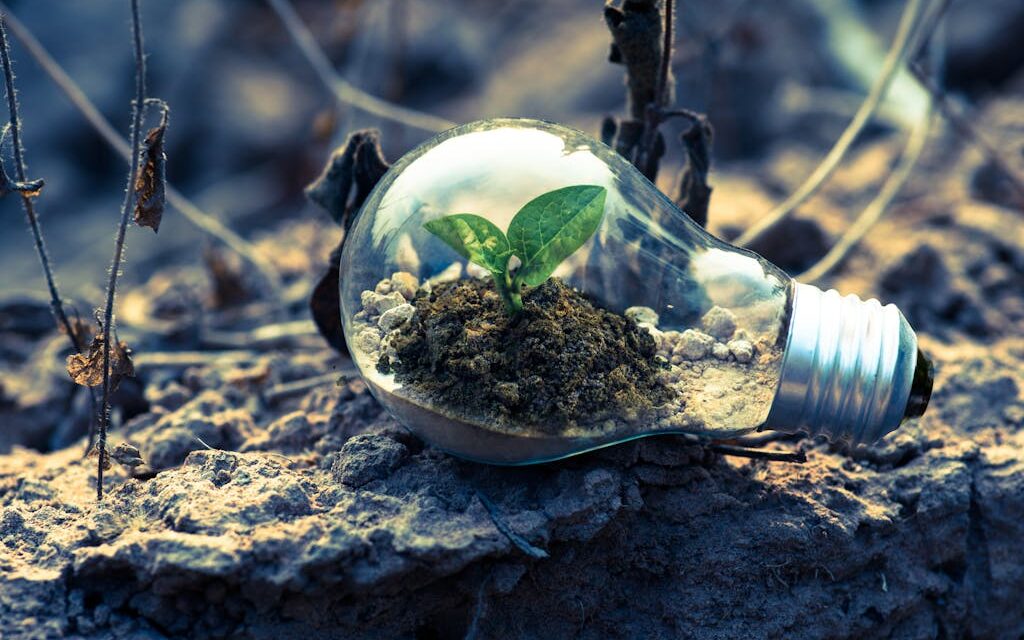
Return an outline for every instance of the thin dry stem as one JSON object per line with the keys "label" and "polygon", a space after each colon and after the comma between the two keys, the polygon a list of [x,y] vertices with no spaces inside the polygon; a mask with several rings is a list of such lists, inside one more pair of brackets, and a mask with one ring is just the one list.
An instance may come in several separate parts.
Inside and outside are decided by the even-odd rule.
{"label": "thin dry stem", "polygon": [[[72,328],[59,291],[32,196],[22,190],[20,195],[33,237],[37,255],[40,262],[50,298],[50,307],[58,326],[62,327],[76,353],[82,353],[84,345],[80,342],[77,332]],[[21,137],[21,123],[18,111],[17,95],[14,79],[13,67],[10,56],[10,47],[6,32],[9,15],[0,5],[0,56],[2,60],[9,113],[16,177],[19,183],[27,183],[27,173],[24,149]],[[93,410],[91,414],[86,452],[92,447],[96,425],[95,421],[96,397],[93,389],[87,389]]]}
{"label": "thin dry stem", "polygon": [[897,33],[880,71],[859,109],[827,155],[807,179],[792,194],[734,241],[737,246],[749,246],[791,213],[817,191],[834,172],[846,155],[855,140],[876,111],[898,70],[902,68],[913,47],[915,29],[925,4],[925,0],[908,0],[900,20]]}
{"label": "thin dry stem", "polygon": [[437,116],[394,104],[365,92],[340,77],[308,28],[288,0],[268,0],[268,3],[280,19],[291,38],[303,56],[311,66],[321,82],[334,96],[338,102],[349,105],[381,118],[426,131],[439,132],[455,127],[456,123]]}
{"label": "thin dry stem", "polygon": [[[77,84],[38,41],[30,31],[0,1],[0,12],[4,13],[12,35],[17,38],[45,72],[107,144],[128,162],[133,162],[130,145],[100,112]],[[279,300],[283,286],[277,269],[257,252],[251,244],[226,226],[217,218],[205,212],[170,184],[166,184],[167,201],[188,220],[198,228],[221,242],[251,264],[266,282],[269,299]]]}
{"label": "thin dry stem", "polygon": [[806,463],[806,454],[802,451],[784,451],[748,448],[739,446],[712,443],[705,446],[710,450],[723,455],[779,462]]}
{"label": "thin dry stem", "polygon": [[139,0],[130,0],[132,19],[132,37],[135,66],[135,98],[132,104],[131,145],[131,158],[127,184],[115,241],[115,248],[108,279],[103,317],[103,369],[102,402],[99,414],[97,500],[103,500],[103,472],[106,461],[106,440],[110,406],[111,383],[110,368],[114,316],[113,312],[117,282],[123,256],[125,239],[138,171],[138,160],[141,150],[141,133],[143,113],[146,100],[146,68],[139,5]]}
{"label": "thin dry stem", "polygon": [[[38,218],[34,206],[33,197],[27,193],[22,191],[20,195],[33,237],[37,254],[40,261],[50,297],[50,306],[56,322],[65,330],[76,352],[82,352],[82,347],[76,333],[72,328],[61,299]],[[6,25],[8,18],[5,10],[0,17],[0,57],[2,61],[9,114],[15,170],[18,182],[27,182],[27,174],[21,135],[21,127]]]}
{"label": "thin dry stem", "polygon": [[915,63],[910,66],[912,74],[925,89],[930,93],[937,108],[946,120],[961,137],[978,147],[992,164],[996,166],[1007,179],[1024,206],[1024,178],[1016,172],[1000,152],[977,128],[969,118],[963,116],[952,104],[945,92],[940,88],[920,65]]}
{"label": "thin dry stem", "polygon": [[813,283],[826,275],[839,264],[881,218],[894,198],[909,178],[927,142],[932,120],[932,111],[930,107],[927,113],[911,132],[898,164],[873,200],[869,203],[851,226],[823,258],[796,278],[802,282]]}

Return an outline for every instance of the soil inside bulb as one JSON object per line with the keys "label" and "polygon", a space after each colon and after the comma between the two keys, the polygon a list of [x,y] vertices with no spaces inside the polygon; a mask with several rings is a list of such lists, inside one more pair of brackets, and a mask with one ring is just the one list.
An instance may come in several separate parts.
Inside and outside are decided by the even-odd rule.
{"label": "soil inside bulb", "polygon": [[559,280],[553,278],[525,293],[523,311],[510,317],[490,280],[465,279],[438,285],[429,293],[414,298],[415,315],[391,341],[396,357],[383,356],[378,363],[378,371],[395,375],[395,380],[458,415],[504,425],[527,425],[538,431],[555,434],[624,417],[629,419],[656,418],[655,410],[670,403],[677,394],[659,375],[668,369],[667,361],[658,361],[655,339],[630,319],[598,307]]}
{"label": "soil inside bulb", "polygon": [[[375,388],[389,396],[409,417],[449,449],[482,459],[496,459],[495,446],[513,462],[528,456],[547,460],[575,450],[654,432],[681,432],[727,438],[751,431],[765,421],[777,386],[781,352],[776,335],[750,335],[731,312],[715,306],[706,312],[700,328],[659,331],[656,311],[641,306],[627,309],[625,315],[607,310],[555,278],[524,293],[525,310],[509,317],[489,277],[462,278],[462,265],[454,264],[432,280],[421,284],[411,273],[396,273],[362,294],[362,310],[354,315],[350,343],[354,356],[371,375]],[[510,440],[494,441],[484,434],[511,436]]]}

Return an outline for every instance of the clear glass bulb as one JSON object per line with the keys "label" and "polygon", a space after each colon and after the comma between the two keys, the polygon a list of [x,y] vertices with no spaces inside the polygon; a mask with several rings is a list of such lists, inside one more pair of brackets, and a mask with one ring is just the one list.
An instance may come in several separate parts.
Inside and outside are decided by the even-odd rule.
{"label": "clear glass bulb", "polygon": [[[758,255],[717,240],[698,226],[620,155],[583,133],[553,123],[522,119],[495,119],[463,125],[434,137],[399,160],[380,181],[356,218],[341,256],[341,307],[347,345],[369,388],[400,422],[426,440],[456,455],[490,463],[523,464],[547,461],[647,435],[676,432],[725,439],[763,428],[825,434],[832,438],[869,443],[895,428],[906,417],[922,414],[932,387],[929,365],[918,352],[915,335],[896,308],[799,284]],[[555,270],[552,280],[523,294],[536,316],[505,321],[495,314],[501,303],[488,277],[424,227],[424,223],[455,213],[473,213],[505,230],[520,207],[544,193],[574,185],[597,185],[607,189],[604,213],[596,233]],[[462,296],[443,319],[429,300]],[[538,319],[547,311],[536,305],[561,304],[567,319]],[[565,339],[552,349],[549,336],[535,333],[546,326]],[[547,355],[530,352],[530,340],[548,349]],[[586,321],[569,317],[588,304]],[[490,350],[476,358],[474,344]],[[546,375],[530,375],[534,365]]]}

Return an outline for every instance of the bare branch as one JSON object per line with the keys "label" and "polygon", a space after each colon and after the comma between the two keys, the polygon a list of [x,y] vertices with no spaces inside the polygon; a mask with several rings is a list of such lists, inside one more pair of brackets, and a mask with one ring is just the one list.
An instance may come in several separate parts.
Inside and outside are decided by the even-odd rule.
{"label": "bare branch", "polygon": [[846,155],[855,140],[876,111],[898,70],[902,68],[914,46],[914,34],[926,0],[908,0],[900,21],[896,35],[879,73],[859,109],[827,155],[807,179],[792,194],[732,242],[738,246],[749,246],[791,213],[817,191],[832,174]]}
{"label": "bare branch", "polygon": [[801,282],[812,283],[826,275],[839,264],[876,223],[882,217],[890,203],[909,178],[925,146],[932,121],[932,109],[926,115],[911,132],[898,164],[873,200],[869,203],[851,226],[823,258],[796,278]]}
{"label": "bare branch", "polygon": [[783,451],[749,448],[740,446],[711,443],[705,446],[710,450],[720,454],[730,456],[781,462],[806,463],[806,454],[802,451]]}
{"label": "bare branch", "polygon": [[114,318],[113,310],[117,283],[123,257],[124,246],[138,172],[138,160],[141,150],[141,136],[142,120],[146,99],[146,64],[143,46],[143,38],[139,7],[139,0],[130,0],[132,21],[132,37],[135,66],[135,98],[132,104],[131,143],[128,179],[115,240],[115,248],[108,279],[103,317],[103,368],[102,401],[99,418],[98,444],[97,500],[103,500],[103,473],[106,463],[106,444],[111,392],[111,342]]}
{"label": "bare branch", "polygon": [[[0,1],[0,10],[4,15],[11,32],[101,137],[112,148],[128,162],[134,162],[129,144],[114,128],[75,82],[38,41],[30,31],[9,11],[4,3]],[[275,267],[259,254],[251,244],[226,226],[217,218],[203,211],[185,196],[171,185],[166,184],[167,201],[196,227],[220,241],[247,261],[258,271],[268,286],[270,299],[279,300],[282,287],[281,278]]]}
{"label": "bare branch", "polygon": [[321,82],[334,96],[338,102],[352,106],[381,118],[426,131],[439,132],[455,127],[456,123],[443,118],[391,103],[358,88],[340,77],[316,40],[288,0],[267,0],[301,53],[311,66]]}
{"label": "bare branch", "polygon": [[[34,208],[33,196],[27,192],[19,192],[35,243],[36,252],[40,261],[50,297],[50,307],[55,319],[67,334],[76,352],[82,352],[82,345],[77,334],[73,329],[64,308],[63,302],[60,296],[39,221]],[[28,182],[21,135],[21,128],[14,77],[6,26],[8,18],[5,10],[0,17],[0,55],[2,61],[9,114],[10,129],[17,182],[24,184]]]}

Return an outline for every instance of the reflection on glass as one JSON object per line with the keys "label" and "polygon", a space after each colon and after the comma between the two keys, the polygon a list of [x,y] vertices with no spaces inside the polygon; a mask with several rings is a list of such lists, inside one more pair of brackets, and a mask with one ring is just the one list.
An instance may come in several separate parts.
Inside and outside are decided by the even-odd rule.
{"label": "reflection on glass", "polygon": [[[493,120],[462,126],[434,138],[400,160],[381,181],[356,220],[342,256],[342,309],[347,343],[360,370],[375,394],[404,424],[432,443],[464,457],[498,463],[538,462],[653,433],[682,432],[726,437],[750,431],[765,423],[779,379],[789,287],[789,277],[759,257],[716,240],[693,223],[619,155],[579,132],[554,124],[528,120]],[[586,184],[607,188],[604,216],[597,233],[555,271],[554,278],[530,295],[574,309],[587,300],[595,311],[580,321],[604,327],[601,339],[632,345],[628,360],[609,362],[623,354],[608,353],[576,359],[594,371],[547,371],[549,379],[507,369],[509,362],[473,362],[471,338],[488,348],[499,319],[484,321],[486,311],[471,312],[446,339],[462,340],[458,359],[439,341],[437,324],[450,321],[427,302],[442,295],[466,305],[493,302],[487,278],[424,228],[425,222],[453,213],[475,213],[506,230],[514,214],[531,199],[558,188]],[[592,341],[580,339],[552,350],[552,356],[587,350]],[[522,345],[505,345],[496,359],[523,352]],[[566,335],[585,336],[571,326],[575,318],[565,320]],[[600,398],[589,406],[574,404],[576,398]],[[519,325],[504,335],[531,335]],[[537,406],[539,397],[552,407]]]}

